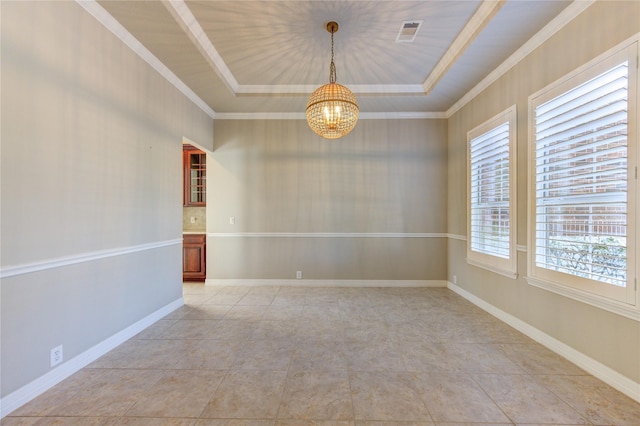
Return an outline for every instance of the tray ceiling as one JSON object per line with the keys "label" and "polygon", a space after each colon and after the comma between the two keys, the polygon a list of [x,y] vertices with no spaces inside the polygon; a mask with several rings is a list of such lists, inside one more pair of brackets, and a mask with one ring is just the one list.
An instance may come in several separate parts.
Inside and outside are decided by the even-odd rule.
{"label": "tray ceiling", "polygon": [[[357,95],[362,114],[382,115],[443,114],[530,39],[556,18],[572,1],[511,0],[507,1],[456,0],[432,1],[307,1],[303,0],[263,1],[172,0],[168,1],[103,1],[83,6],[93,8],[93,14],[102,21],[116,21],[174,75],[215,116],[224,117],[278,114],[303,114],[308,96],[318,86],[329,82],[330,35],[325,28],[325,23],[334,19],[341,26],[335,36],[335,59],[338,82],[347,86]],[[423,21],[414,41],[410,43],[395,42],[404,21]]]}

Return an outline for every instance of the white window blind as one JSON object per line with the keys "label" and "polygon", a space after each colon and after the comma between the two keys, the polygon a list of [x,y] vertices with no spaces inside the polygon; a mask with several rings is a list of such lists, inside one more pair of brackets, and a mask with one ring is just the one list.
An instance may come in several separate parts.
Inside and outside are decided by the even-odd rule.
{"label": "white window blind", "polygon": [[517,277],[517,268],[515,244],[515,149],[517,110],[515,105],[467,132],[468,156],[467,259],[467,263],[513,278]]}
{"label": "white window blind", "polygon": [[627,225],[628,205],[627,201],[628,181],[627,125],[628,115],[628,62],[624,61],[598,75],[594,78],[539,105],[533,104],[535,109],[535,266],[620,287],[627,286]]}
{"label": "white window blind", "polygon": [[510,180],[509,148],[510,142],[509,122],[507,121],[487,132],[474,138],[470,142],[470,228],[470,249],[474,251],[507,259],[510,255]]}

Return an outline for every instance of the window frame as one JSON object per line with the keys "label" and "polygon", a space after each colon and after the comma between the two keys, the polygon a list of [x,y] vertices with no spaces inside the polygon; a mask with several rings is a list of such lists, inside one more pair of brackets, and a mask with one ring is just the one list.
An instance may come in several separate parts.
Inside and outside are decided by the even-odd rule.
{"label": "window frame", "polygon": [[[516,241],[517,219],[517,201],[516,197],[517,175],[516,161],[517,157],[517,105],[512,106],[467,132],[467,255],[466,259],[467,263],[473,266],[480,267],[513,279],[517,278],[517,250]],[[507,123],[509,127],[508,155],[509,187],[509,238],[508,259],[472,249],[472,210],[473,206],[472,195],[472,157],[471,148],[473,140]]]}
{"label": "window frame", "polygon": [[[640,321],[640,314],[637,287],[637,258],[640,241],[637,225],[640,212],[637,172],[638,166],[638,123],[640,119],[638,104],[639,93],[638,86],[638,70],[639,34],[604,53],[533,94],[528,98],[529,169],[528,202],[528,240],[527,283],[615,313]],[[537,220],[536,213],[536,107],[567,92],[628,60],[627,157],[627,279],[626,286],[622,287],[537,266],[536,261],[536,224]]]}

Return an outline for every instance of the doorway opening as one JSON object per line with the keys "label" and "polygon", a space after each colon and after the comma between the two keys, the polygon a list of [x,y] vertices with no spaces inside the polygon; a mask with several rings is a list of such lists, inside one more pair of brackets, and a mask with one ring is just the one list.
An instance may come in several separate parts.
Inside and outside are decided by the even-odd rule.
{"label": "doorway opening", "polygon": [[207,199],[206,181],[207,151],[193,142],[183,137],[182,161],[183,172],[183,282],[206,282],[206,237]]}

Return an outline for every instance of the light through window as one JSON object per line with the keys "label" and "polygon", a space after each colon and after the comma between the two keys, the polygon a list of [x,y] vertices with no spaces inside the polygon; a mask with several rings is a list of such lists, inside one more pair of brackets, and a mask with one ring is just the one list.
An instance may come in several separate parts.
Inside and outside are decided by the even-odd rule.
{"label": "light through window", "polygon": [[515,106],[468,132],[469,189],[468,216],[468,241],[467,260],[471,263],[510,275],[515,275],[514,224],[514,176],[514,158],[516,111]]}
{"label": "light through window", "polygon": [[613,49],[529,97],[530,216],[529,221],[528,280],[531,284],[626,315],[634,315],[626,307],[638,305],[636,291],[637,246],[636,235],[638,215],[637,183],[638,149],[637,118],[638,75],[637,64],[638,44],[636,40]]}
{"label": "light through window", "polygon": [[627,147],[628,63],[624,62],[589,81],[535,108],[536,127],[536,266],[624,287],[627,280]]}

